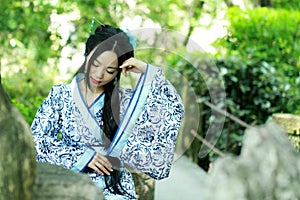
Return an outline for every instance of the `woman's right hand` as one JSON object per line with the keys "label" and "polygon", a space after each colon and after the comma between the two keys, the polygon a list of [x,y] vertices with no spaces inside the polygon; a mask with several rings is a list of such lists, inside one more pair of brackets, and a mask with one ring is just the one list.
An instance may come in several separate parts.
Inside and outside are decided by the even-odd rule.
{"label": "woman's right hand", "polygon": [[107,174],[105,175],[110,175],[110,171],[111,172],[113,171],[112,166],[108,159],[104,156],[97,152],[94,156],[94,157],[90,162],[88,165],[88,167],[94,170],[101,175]]}

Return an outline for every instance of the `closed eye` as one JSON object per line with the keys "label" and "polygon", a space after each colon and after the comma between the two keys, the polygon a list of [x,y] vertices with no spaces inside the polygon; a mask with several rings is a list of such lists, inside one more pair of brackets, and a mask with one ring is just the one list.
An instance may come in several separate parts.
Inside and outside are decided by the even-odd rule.
{"label": "closed eye", "polygon": [[106,69],[106,71],[110,74],[111,74],[115,73],[118,69],[118,67],[110,66],[109,65]]}
{"label": "closed eye", "polygon": [[94,67],[98,67],[101,66],[101,62],[99,62],[96,58],[92,63],[93,68]]}

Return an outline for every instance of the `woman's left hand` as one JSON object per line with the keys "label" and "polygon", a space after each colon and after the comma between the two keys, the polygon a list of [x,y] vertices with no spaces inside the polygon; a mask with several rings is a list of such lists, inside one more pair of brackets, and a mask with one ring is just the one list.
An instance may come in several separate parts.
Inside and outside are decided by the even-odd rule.
{"label": "woman's left hand", "polygon": [[127,60],[123,62],[123,64],[119,67],[122,68],[122,72],[125,77],[127,76],[127,72],[141,73],[145,73],[146,71],[147,63],[144,62],[135,58],[132,57]]}

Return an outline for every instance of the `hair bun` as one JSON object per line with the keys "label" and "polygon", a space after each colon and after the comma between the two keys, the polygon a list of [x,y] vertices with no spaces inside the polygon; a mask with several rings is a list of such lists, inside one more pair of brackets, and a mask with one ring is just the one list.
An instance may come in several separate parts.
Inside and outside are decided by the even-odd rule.
{"label": "hair bun", "polygon": [[109,25],[101,25],[97,27],[95,31],[95,34],[98,35],[106,34],[111,36],[124,32],[121,29],[113,27]]}
{"label": "hair bun", "polygon": [[98,44],[103,42],[104,46],[100,48],[105,48],[110,50],[114,49],[113,48],[116,41],[118,45],[117,51],[116,51],[118,56],[123,57],[119,59],[119,63],[122,63],[127,59],[134,56],[133,50],[134,51],[133,47],[127,34],[122,30],[109,25],[101,25],[96,28],[95,33],[90,35],[86,43],[85,56],[89,55],[89,54]]}

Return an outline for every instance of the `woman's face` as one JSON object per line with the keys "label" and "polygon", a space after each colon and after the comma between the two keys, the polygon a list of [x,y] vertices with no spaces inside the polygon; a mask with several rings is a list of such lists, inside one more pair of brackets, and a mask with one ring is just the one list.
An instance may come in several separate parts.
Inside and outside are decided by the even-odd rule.
{"label": "woman's face", "polygon": [[92,61],[90,70],[89,74],[89,78],[90,84],[91,89],[96,89],[103,86],[108,83],[115,78],[118,72],[118,59],[116,54],[112,51],[105,51],[97,57],[94,61]]}

